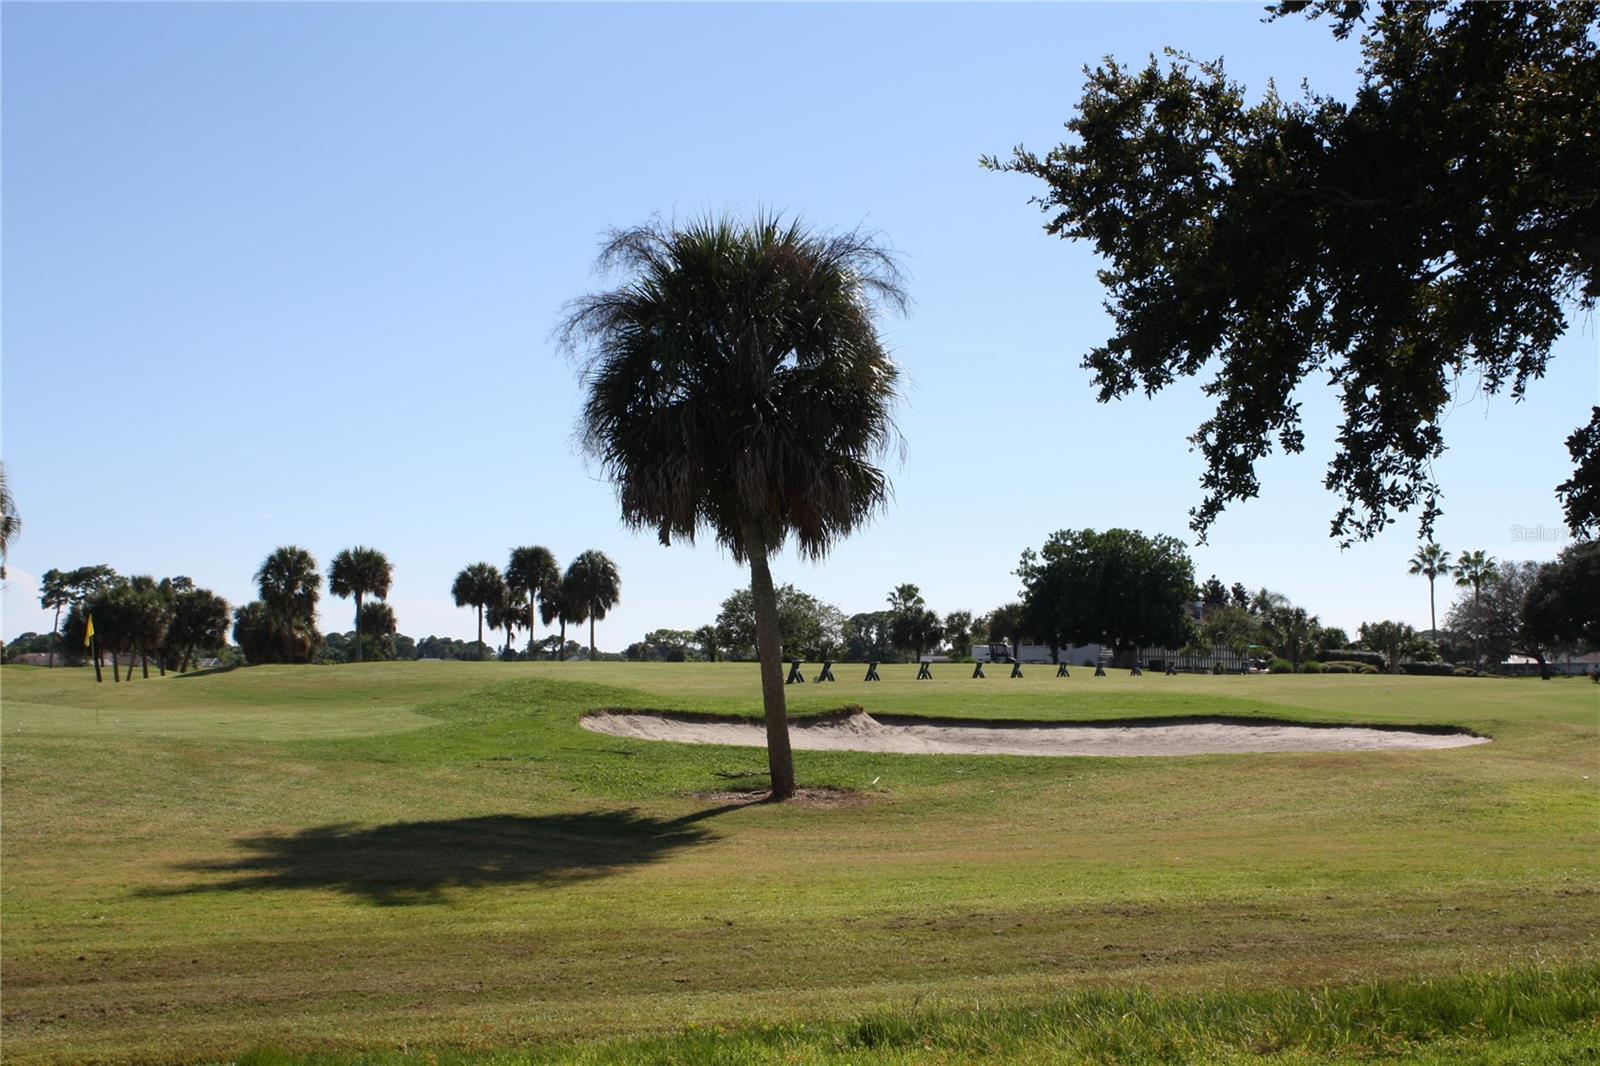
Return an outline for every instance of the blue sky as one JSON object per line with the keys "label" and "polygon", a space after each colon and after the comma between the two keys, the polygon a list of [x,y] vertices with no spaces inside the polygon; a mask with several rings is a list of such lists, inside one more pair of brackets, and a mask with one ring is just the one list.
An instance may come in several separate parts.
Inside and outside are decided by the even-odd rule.
{"label": "blue sky", "polygon": [[[893,584],[915,581],[937,610],[987,610],[1014,596],[1017,555],[1056,528],[1124,526],[1185,536],[1200,469],[1185,440],[1209,410],[1196,383],[1102,407],[1078,361],[1109,332],[1090,250],[1044,237],[1030,179],[980,172],[979,154],[1055,144],[1080,90],[1082,65],[1109,54],[1134,63],[1167,44],[1216,57],[1249,87],[1348,92],[1359,56],[1318,24],[1261,24],[1259,5],[624,7],[357,5],[6,5],[3,11],[3,348],[0,444],[25,523],[4,594],[4,636],[47,627],[33,580],[46,569],[106,561],[124,573],[189,574],[240,604],[252,597],[251,573],[273,546],[296,542],[326,561],[349,544],[377,545],[395,564],[394,602],[403,633],[470,636],[474,620],[448,599],[452,574],[479,558],[502,565],[511,545],[545,543],[564,561],[590,547],[610,553],[623,573],[623,603],[598,629],[601,647],[618,650],[654,627],[696,627],[746,575],[711,544],[666,548],[620,527],[614,497],[571,443],[579,382],[549,338],[564,301],[601,284],[591,269],[601,233],[651,216],[782,208],[821,226],[877,229],[903,255],[916,307],[886,329],[909,380],[899,421],[908,447],[889,512],[818,566],[780,557],[774,573],[853,612],[878,608]],[[1403,519],[1378,540],[1342,551],[1326,535],[1337,502],[1320,487],[1337,418],[1329,393],[1306,391],[1308,452],[1264,463],[1261,498],[1232,508],[1193,555],[1198,573],[1278,589],[1335,625],[1388,616],[1427,624],[1426,585],[1404,573],[1415,525]],[[1439,541],[1508,558],[1551,558],[1566,540],[1552,487],[1568,474],[1562,443],[1600,392],[1593,316],[1576,316],[1546,376],[1521,405],[1462,386],[1436,472],[1447,493]],[[324,628],[349,628],[348,604],[324,601]],[[1542,525],[1553,539],[1518,539]]]}

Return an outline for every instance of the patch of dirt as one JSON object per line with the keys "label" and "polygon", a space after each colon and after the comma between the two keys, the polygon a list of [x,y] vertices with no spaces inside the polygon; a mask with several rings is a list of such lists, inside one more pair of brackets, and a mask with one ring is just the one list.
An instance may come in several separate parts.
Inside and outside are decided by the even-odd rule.
{"label": "patch of dirt", "polygon": [[[969,754],[1132,757],[1273,752],[1315,752],[1443,749],[1488,743],[1488,739],[1465,730],[1305,724],[1250,719],[1151,719],[1081,723],[1039,723],[942,720],[892,716],[879,720],[864,712],[790,722],[792,747],[802,750],[843,750],[916,754]],[[686,715],[606,711],[582,717],[581,726],[589,731],[623,738],[752,747],[765,747],[765,727],[758,721]]]}
{"label": "patch of dirt", "polygon": [[[859,807],[870,803],[873,799],[867,794],[853,790],[823,787],[819,788],[801,788],[784,805],[821,809],[833,809]],[[756,805],[770,802],[770,791],[766,789],[727,791],[695,794],[697,799],[720,804],[733,804]]]}

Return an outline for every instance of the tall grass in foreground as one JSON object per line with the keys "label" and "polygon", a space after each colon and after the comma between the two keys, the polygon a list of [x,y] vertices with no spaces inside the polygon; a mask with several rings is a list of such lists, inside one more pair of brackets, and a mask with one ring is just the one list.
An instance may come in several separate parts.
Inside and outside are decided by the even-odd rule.
{"label": "tall grass in foreground", "polygon": [[758,1063],[1083,1062],[1115,1064],[1271,1061],[1276,1064],[1381,1061],[1416,1063],[1545,1063],[1600,1062],[1600,965],[1578,966],[1270,991],[1157,994],[1139,990],[1079,991],[1043,1005],[1003,1008],[924,1007],[873,1013],[852,1021],[740,1027],[695,1027],[675,1034],[584,1045],[498,1049],[446,1049],[359,1055],[253,1052],[238,1060],[240,1066],[532,1066],[536,1064],[664,1063],[689,1065]]}

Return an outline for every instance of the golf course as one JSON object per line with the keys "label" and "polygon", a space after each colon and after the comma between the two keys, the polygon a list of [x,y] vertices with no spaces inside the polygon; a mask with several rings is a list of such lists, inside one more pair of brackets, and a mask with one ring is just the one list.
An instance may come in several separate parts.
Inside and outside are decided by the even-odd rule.
{"label": "golf course", "polygon": [[622,738],[581,727],[596,712],[760,719],[760,686],[755,663],[420,662],[254,667],[97,684],[90,669],[0,669],[3,721],[4,1052],[7,1062],[493,1063],[546,1062],[1382,1061],[1511,1063],[1591,1061],[1600,1033],[1600,691],[1585,680],[1331,676],[1088,676],[973,679],[956,663],[915,682],[915,665],[885,665],[881,684],[842,664],[836,683],[789,686],[790,713],[799,721],[857,706],[874,716],[1040,724],[1164,720],[1464,729],[1488,742],[1434,750],[1295,751],[1137,758],[798,751],[798,800],[765,805],[766,754],[757,748]]}

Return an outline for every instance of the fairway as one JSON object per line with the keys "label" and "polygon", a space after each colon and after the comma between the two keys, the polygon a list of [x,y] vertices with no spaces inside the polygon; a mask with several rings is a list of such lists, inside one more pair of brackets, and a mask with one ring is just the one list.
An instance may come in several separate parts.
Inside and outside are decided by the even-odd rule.
{"label": "fairway", "polygon": [[[1196,996],[1423,977],[1470,981],[1509,970],[1593,987],[1600,952],[1600,688],[1584,681],[1338,676],[1027,677],[972,680],[955,664],[918,683],[914,666],[885,666],[883,683],[863,684],[860,667],[836,667],[840,682],[789,687],[792,713],[819,716],[858,703],[870,714],[990,721],[1076,722],[1177,717],[1471,729],[1492,742],[1443,750],[1311,752],[1113,759],[805,751],[796,756],[800,785],[830,799],[777,806],[747,802],[765,783],[761,750],[608,737],[580,728],[579,717],[598,710],[760,716],[754,664],[397,663],[326,667],[271,666],[96,686],[91,671],[0,668],[4,752],[4,1051],[7,1062],[204,1062],[262,1047],[329,1052],[546,1047],[757,1022],[839,1024],[874,1015],[1081,1003],[1109,1011],[1121,995]],[[1593,1043],[1593,1011],[1554,1054]]]}

